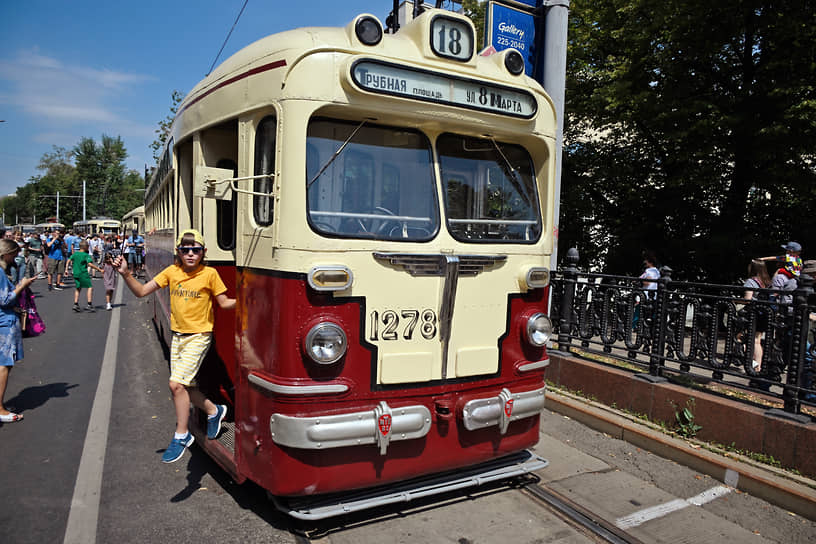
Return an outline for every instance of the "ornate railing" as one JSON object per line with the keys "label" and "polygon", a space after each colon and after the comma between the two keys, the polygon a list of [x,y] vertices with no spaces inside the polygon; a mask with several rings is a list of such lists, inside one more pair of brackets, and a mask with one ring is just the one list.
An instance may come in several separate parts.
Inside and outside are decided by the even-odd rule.
{"label": "ornate railing", "polygon": [[[570,249],[567,258],[567,267],[553,274],[551,316],[559,349],[611,357],[642,368],[644,378],[656,381],[672,376],[686,375],[696,381],[705,380],[780,398],[787,414],[800,415],[802,404],[816,405],[813,361],[816,354],[811,329],[816,329],[816,309],[812,278],[803,274],[795,291],[756,289],[751,301],[744,299],[746,287],[673,281],[671,268],[663,267],[655,290],[647,289],[640,278],[580,272],[576,266],[578,262],[578,250]],[[754,341],[759,340],[760,357]]]}

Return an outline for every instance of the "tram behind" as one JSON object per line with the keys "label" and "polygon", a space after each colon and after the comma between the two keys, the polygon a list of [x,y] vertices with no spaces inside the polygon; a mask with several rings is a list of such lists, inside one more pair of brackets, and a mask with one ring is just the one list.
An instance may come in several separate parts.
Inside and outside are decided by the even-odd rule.
{"label": "tram behind", "polygon": [[[209,397],[229,405],[227,431],[216,441],[202,436],[203,414],[192,419],[197,443],[238,480],[252,479],[277,497],[312,496],[380,486],[419,477],[469,467],[523,452],[538,441],[550,325],[547,315],[549,264],[553,243],[555,114],[550,98],[524,72],[522,57],[514,49],[484,57],[474,53],[475,31],[469,18],[432,8],[394,34],[385,34],[377,18],[361,14],[345,28],[306,28],[269,36],[236,53],[197,85],[179,106],[166,149],[146,191],[147,267],[151,275],[173,261],[175,236],[182,228],[198,228],[206,239],[208,264],[216,267],[238,303],[234,314],[216,308],[215,346],[199,373],[199,385]],[[510,475],[546,466],[545,460],[530,455],[493,474]],[[160,331],[169,338],[169,294],[162,289],[155,306]],[[289,511],[293,516],[322,517],[353,510],[347,501],[343,507]],[[405,499],[401,496],[366,500],[365,506]]]}
{"label": "tram behind", "polygon": [[124,215],[121,222],[123,232],[125,235],[129,235],[135,230],[138,235],[144,236],[145,232],[144,226],[145,224],[145,215],[144,206],[140,206],[131,210]]}
{"label": "tram behind", "polygon": [[84,220],[73,222],[73,229],[75,233],[83,235],[97,235],[118,234],[121,229],[121,222],[117,220],[107,217],[95,217],[89,220]]}

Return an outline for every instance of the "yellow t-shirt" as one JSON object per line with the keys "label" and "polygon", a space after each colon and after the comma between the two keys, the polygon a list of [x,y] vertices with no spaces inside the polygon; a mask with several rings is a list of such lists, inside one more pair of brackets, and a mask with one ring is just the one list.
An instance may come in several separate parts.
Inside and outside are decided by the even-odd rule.
{"label": "yellow t-shirt", "polygon": [[180,333],[192,333],[211,332],[214,324],[213,298],[226,291],[226,287],[215,269],[202,265],[190,273],[185,272],[180,266],[173,264],[160,272],[152,279],[162,288],[169,285],[171,306],[171,330]]}

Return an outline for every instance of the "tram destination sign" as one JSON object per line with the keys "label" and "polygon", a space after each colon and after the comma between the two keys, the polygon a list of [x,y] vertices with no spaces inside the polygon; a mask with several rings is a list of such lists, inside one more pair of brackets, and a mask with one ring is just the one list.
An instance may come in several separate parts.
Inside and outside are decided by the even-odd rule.
{"label": "tram destination sign", "polygon": [[537,103],[535,97],[529,92],[475,80],[420,70],[378,61],[362,60],[356,62],[351,69],[352,77],[356,85],[363,89],[371,92],[466,108],[528,119],[533,117],[537,111]]}

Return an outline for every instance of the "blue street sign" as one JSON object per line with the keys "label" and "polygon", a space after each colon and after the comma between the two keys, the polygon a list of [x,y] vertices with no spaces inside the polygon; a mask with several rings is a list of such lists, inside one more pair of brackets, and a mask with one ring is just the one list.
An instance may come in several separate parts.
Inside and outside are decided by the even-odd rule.
{"label": "blue street sign", "polygon": [[542,0],[510,0],[509,3],[512,4],[512,3],[521,4],[533,8],[537,7],[538,3]]}
{"label": "blue street sign", "polygon": [[[530,13],[495,2],[489,2],[486,20],[486,44],[491,45],[498,51],[510,48],[516,48],[521,54],[525,61],[525,73],[532,78],[534,69],[535,53],[533,49],[535,41],[535,17]],[[535,5],[536,0],[528,0],[528,4]]]}

